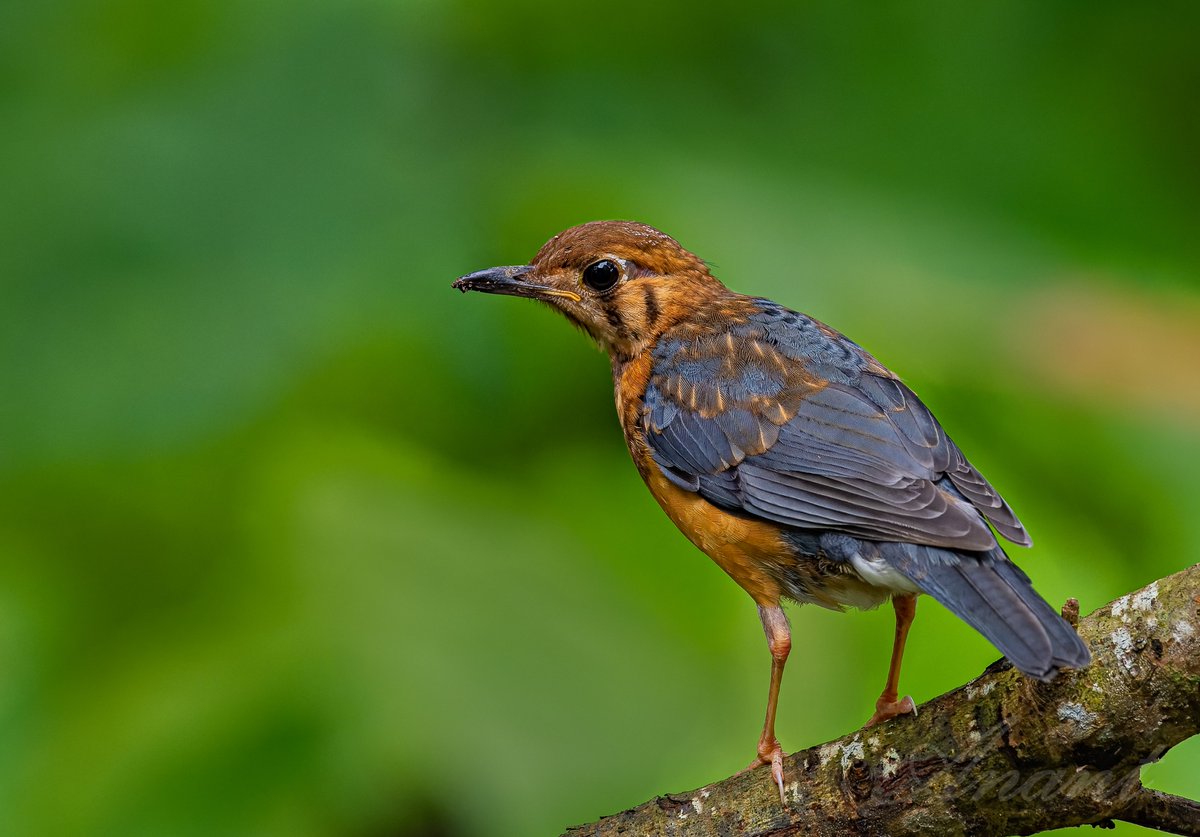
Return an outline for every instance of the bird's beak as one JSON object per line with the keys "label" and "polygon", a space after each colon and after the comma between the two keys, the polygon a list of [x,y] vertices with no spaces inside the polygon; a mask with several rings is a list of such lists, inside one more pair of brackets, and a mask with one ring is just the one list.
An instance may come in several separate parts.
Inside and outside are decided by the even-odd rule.
{"label": "bird's beak", "polygon": [[469,291],[525,297],[544,300],[553,297],[560,297],[579,302],[581,297],[573,292],[549,287],[531,282],[523,281],[523,277],[532,272],[534,268],[528,265],[495,267],[460,277],[451,286],[465,293]]}

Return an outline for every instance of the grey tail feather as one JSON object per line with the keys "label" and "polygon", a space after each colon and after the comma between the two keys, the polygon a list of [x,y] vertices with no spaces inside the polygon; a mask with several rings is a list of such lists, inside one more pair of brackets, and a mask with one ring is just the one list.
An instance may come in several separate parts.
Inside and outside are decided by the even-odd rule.
{"label": "grey tail feather", "polygon": [[1034,589],[1028,577],[1007,557],[999,546],[987,552],[970,553],[912,544],[879,544],[880,554],[919,587],[977,630],[996,646],[1019,671],[1043,681],[1052,680],[1061,667],[1081,668],[1090,662],[1090,652],[1076,632]]}

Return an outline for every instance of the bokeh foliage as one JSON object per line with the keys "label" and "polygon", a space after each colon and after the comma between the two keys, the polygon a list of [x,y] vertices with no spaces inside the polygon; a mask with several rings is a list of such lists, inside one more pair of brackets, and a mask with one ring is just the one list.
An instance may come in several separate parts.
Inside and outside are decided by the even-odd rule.
{"label": "bokeh foliage", "polygon": [[[229,0],[51,0],[0,5],[0,834],[523,835],[541,833],[726,775],[751,757],[765,694],[768,659],[750,600],[674,531],[637,480],[615,426],[606,364],[578,335],[528,302],[452,295],[450,279],[481,266],[524,262],[550,233],[591,218],[633,218],[661,226],[711,262],[730,285],[810,312],[848,333],[905,376],[1023,517],[1038,545],[1018,557],[1051,602],[1077,595],[1086,611],[1200,557],[1200,372],[1199,6],[1193,3],[756,3],[569,4],[432,0],[240,3]],[[793,609],[795,648],[783,691],[779,735],[791,749],[824,740],[863,721],[882,682],[890,640],[890,613],[839,614]],[[997,656],[987,643],[932,603],[921,606],[903,682],[919,701],[966,681]],[[1145,771],[1154,786],[1200,797],[1200,748],[1192,741]]]}

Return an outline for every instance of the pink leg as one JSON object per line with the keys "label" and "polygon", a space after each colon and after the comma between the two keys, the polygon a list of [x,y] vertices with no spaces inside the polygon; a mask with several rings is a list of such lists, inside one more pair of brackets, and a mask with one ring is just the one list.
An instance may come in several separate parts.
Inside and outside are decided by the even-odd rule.
{"label": "pink leg", "polygon": [[900,715],[909,713],[916,714],[916,707],[910,695],[898,700],[898,684],[905,643],[912,622],[915,616],[916,602],[916,595],[894,595],[892,601],[896,618],[895,637],[886,685],[876,704],[876,711],[866,723],[868,727]]}
{"label": "pink leg", "polygon": [[774,729],[778,696],[784,668],[791,646],[790,632],[787,618],[780,606],[760,606],[758,610],[772,657],[771,675],[765,722],[757,747],[757,757],[745,770],[750,770],[765,764],[770,765],[773,779],[779,791],[782,804],[786,805],[783,778],[783,750],[776,738]]}

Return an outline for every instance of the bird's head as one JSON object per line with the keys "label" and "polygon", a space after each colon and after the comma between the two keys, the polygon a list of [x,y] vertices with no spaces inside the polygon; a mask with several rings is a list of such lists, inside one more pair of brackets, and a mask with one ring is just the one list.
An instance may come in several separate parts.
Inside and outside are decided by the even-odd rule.
{"label": "bird's head", "polygon": [[573,227],[551,238],[528,265],[490,268],[461,277],[452,285],[460,290],[529,297],[551,305],[586,332],[615,360],[625,360],[638,355],[663,330],[684,318],[701,303],[729,292],[711,275],[703,262],[663,232],[639,223],[620,221],[596,221]]}

